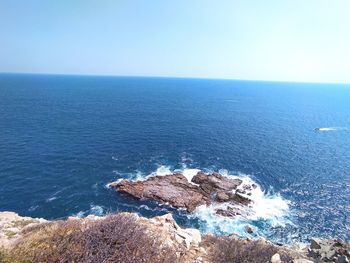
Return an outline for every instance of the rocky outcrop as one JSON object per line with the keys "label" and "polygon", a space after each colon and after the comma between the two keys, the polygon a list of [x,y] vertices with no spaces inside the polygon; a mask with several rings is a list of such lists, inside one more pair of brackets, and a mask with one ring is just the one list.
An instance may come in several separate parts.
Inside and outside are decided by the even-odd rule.
{"label": "rocky outcrop", "polygon": [[149,219],[144,218],[140,217],[140,223],[144,224],[148,228],[150,232],[154,232],[161,236],[163,243],[170,247],[172,247],[179,252],[179,256],[183,262],[201,262],[201,258],[205,257],[206,253],[204,249],[200,247],[201,241],[201,235],[199,230],[190,228],[181,228],[176,222],[170,213],[165,215],[156,217]]}
{"label": "rocky outcrop", "polygon": [[180,246],[184,246],[184,248],[189,249],[193,246],[197,246],[198,247],[201,241],[201,235],[198,229],[185,228],[181,228],[176,222],[173,218],[171,214],[167,214],[162,216],[158,216],[150,219],[141,218],[140,222],[146,225],[162,236],[163,236],[165,241],[170,244],[176,244]]}
{"label": "rocky outcrop", "polygon": [[151,177],[144,181],[138,181],[134,182],[126,180],[110,184],[110,186],[116,189],[120,192],[126,193],[136,198],[154,200],[164,204],[165,203],[171,204],[173,206],[179,208],[184,208],[191,213],[196,207],[210,202],[208,196],[197,186],[188,182],[185,176],[178,173],[173,175],[159,176]]}
{"label": "rocky outcrop", "polygon": [[345,263],[350,263],[350,246],[344,242],[339,240],[329,240],[315,239],[311,239],[310,245],[308,249],[308,256],[318,261],[328,262]]}
{"label": "rocky outcrop", "polygon": [[[206,174],[202,172],[198,172],[189,183],[185,176],[180,173],[176,173],[163,176],[156,176],[150,177],[143,181],[135,181],[123,180],[109,184],[110,187],[115,188],[118,192],[126,193],[136,198],[141,199],[154,200],[164,204],[169,204],[177,208],[183,208],[192,213],[199,205],[208,205],[218,203],[226,203],[237,206],[246,206],[250,204],[249,196],[256,185],[242,185],[242,180],[235,178],[229,178],[218,173]],[[218,209],[217,213],[221,215],[233,217],[242,214],[242,210],[236,207],[229,206],[227,209]]]}

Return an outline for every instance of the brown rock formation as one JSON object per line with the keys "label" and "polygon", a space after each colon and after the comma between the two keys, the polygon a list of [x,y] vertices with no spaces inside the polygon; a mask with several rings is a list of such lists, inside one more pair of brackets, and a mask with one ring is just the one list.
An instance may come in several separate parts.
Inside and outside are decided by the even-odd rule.
{"label": "brown rock formation", "polygon": [[119,182],[110,184],[110,187],[116,188],[120,192],[129,194],[136,198],[154,200],[163,203],[168,203],[177,208],[184,208],[188,211],[191,212],[198,206],[208,203],[209,199],[207,195],[197,186],[188,182],[186,178],[181,174],[177,173],[172,175],[160,176],[151,177],[144,181],[138,181],[134,182],[126,180],[123,180]]}
{"label": "brown rock formation", "polygon": [[[118,192],[126,193],[136,198],[141,199],[154,200],[164,204],[169,204],[178,208],[184,208],[189,212],[194,211],[198,206],[206,204],[219,203],[227,202],[232,204],[246,206],[252,201],[245,196],[254,186],[245,187],[244,193],[242,193],[241,189],[236,189],[242,184],[242,180],[234,178],[225,177],[218,173],[206,174],[202,172],[198,172],[192,179],[192,182],[188,182],[185,176],[179,173],[172,174],[164,176],[158,176],[150,177],[143,181],[137,181],[135,182],[127,180],[111,183],[110,187],[115,188]],[[227,213],[220,211],[219,214],[227,216],[234,216],[241,213]]]}

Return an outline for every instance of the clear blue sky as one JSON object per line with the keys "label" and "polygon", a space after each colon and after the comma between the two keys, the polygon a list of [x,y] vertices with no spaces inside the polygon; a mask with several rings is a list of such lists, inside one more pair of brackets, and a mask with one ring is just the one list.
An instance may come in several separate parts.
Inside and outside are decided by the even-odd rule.
{"label": "clear blue sky", "polygon": [[350,0],[248,0],[232,1],[178,0],[174,1],[158,0],[141,1],[75,0],[0,0],[0,72],[21,72],[75,74],[197,77],[272,80],[328,82],[350,82]]}

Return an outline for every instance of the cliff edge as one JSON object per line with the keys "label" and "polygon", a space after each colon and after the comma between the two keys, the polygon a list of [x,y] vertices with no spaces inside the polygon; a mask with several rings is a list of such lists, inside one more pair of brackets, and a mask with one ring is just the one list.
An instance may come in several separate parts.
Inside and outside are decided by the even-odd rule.
{"label": "cliff edge", "polygon": [[279,246],[262,239],[258,240],[244,239],[234,235],[227,237],[221,237],[209,235],[201,235],[197,229],[182,228],[176,223],[171,214],[150,218],[141,217],[134,213],[123,213],[113,214],[102,217],[90,216],[83,219],[71,217],[66,220],[50,221],[27,217],[22,217],[12,212],[0,212],[0,262],[6,263],[13,262],[21,263],[26,262],[136,262],[193,262],[197,263],[212,262],[250,262],[273,263],[292,262],[297,263],[320,262],[331,262],[344,263],[349,262],[349,245],[337,240],[321,240],[313,239],[309,247],[293,246]]}

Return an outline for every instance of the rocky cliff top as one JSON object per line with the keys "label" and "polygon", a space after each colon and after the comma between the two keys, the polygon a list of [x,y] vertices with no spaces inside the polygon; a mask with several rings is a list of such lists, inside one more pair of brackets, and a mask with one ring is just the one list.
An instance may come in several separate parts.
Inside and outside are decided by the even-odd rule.
{"label": "rocky cliff top", "polygon": [[[277,246],[263,239],[257,240],[243,239],[233,235],[229,237],[218,237],[210,235],[201,236],[199,230],[182,228],[176,223],[171,214],[156,217],[148,219],[133,213],[121,213],[104,217],[90,216],[84,219],[70,218],[64,221],[51,221],[20,216],[11,212],[0,212],[0,243],[4,254],[0,252],[0,262],[63,262],[101,262],[102,258],[106,262],[120,262],[110,260],[118,257],[121,262],[251,262],[264,263],[269,262],[274,263],[291,262],[298,263],[321,262],[331,262],[344,263],[349,262],[349,245],[338,240],[325,240],[313,239],[308,247],[304,247],[297,245],[291,246]],[[6,261],[7,257],[1,258],[6,252],[11,256],[11,260]],[[21,258],[25,261],[20,261],[17,257]],[[126,247],[121,246],[127,243]]]}

